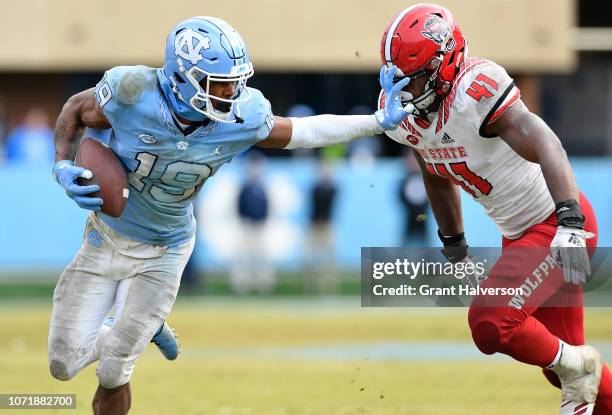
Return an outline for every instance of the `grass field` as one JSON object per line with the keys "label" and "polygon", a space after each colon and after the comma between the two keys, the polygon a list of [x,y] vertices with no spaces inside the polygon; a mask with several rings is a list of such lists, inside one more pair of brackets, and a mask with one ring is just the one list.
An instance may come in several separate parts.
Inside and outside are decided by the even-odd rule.
{"label": "grass field", "polygon": [[[166,362],[152,345],[138,361],[132,381],[132,414],[289,415],[392,415],[529,414],[558,414],[559,391],[549,386],[536,368],[518,365],[506,358],[481,356],[471,344],[465,321],[466,309],[361,309],[357,298],[315,299],[310,300],[189,298],[178,303],[169,320],[182,337],[183,353],[176,362]],[[98,382],[92,365],[67,384],[52,379],[47,369],[46,340],[50,301],[8,301],[0,305],[0,393],[77,393],[77,410],[30,410],[25,413],[88,414],[92,395]],[[603,346],[603,355],[609,359],[612,345],[611,310],[587,310],[587,335],[590,340]],[[25,412],[0,409],[0,415]]]}

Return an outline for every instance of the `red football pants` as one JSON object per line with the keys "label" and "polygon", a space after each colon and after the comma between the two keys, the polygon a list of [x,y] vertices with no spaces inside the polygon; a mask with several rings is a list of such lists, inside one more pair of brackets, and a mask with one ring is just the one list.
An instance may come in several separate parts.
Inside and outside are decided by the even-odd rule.
{"label": "red football pants", "polygon": [[[530,296],[521,296],[525,301],[520,307],[510,306],[513,296],[489,298],[479,295],[474,298],[470,307],[468,319],[473,339],[477,347],[485,354],[504,353],[521,362],[544,367],[550,365],[558,353],[559,339],[569,344],[580,345],[585,344],[584,335],[582,295],[581,287],[564,283],[562,269],[551,266],[550,245],[556,233],[556,213],[528,229],[519,239],[511,240],[503,238],[501,256],[491,270],[482,287],[523,287],[528,289]],[[612,374],[604,367],[594,414],[612,414]],[[581,193],[580,198],[581,211],[585,217],[585,230],[597,234],[597,224],[595,214],[588,200]],[[544,368],[544,374],[553,385],[559,387],[560,383],[555,373]],[[597,244],[597,236],[586,241],[591,257]]]}

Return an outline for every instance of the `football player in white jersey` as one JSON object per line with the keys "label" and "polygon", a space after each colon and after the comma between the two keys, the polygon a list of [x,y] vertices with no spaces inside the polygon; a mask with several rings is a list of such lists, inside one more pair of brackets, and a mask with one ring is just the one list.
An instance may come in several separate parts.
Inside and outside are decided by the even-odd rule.
{"label": "football player in white jersey", "polygon": [[[418,4],[402,11],[389,22],[381,41],[381,91],[379,109],[391,105],[409,114],[397,129],[389,129],[386,134],[399,143],[410,146],[418,153],[428,197],[439,228],[439,236],[445,248],[458,248],[449,260],[463,260],[468,255],[462,220],[459,187],[482,205],[486,213],[497,225],[502,235],[502,255],[482,285],[486,287],[529,287],[530,295],[511,307],[511,297],[493,305],[480,295],[472,300],[468,320],[474,342],[484,354],[504,353],[521,362],[542,367],[549,381],[562,389],[561,414],[612,414],[612,377],[597,351],[584,343],[583,314],[581,285],[590,273],[589,256],[593,254],[597,241],[597,227],[595,215],[587,199],[579,192],[565,152],[555,133],[537,116],[529,111],[521,100],[519,90],[503,68],[492,61],[467,55],[467,43],[448,9],[432,4]],[[404,87],[398,98],[386,96],[398,85]],[[570,305],[560,297],[569,291],[575,294]]]}

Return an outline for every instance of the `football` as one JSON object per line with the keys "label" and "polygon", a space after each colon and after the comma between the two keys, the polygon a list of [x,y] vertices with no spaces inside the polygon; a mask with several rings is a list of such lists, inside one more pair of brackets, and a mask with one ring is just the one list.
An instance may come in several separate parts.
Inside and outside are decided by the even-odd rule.
{"label": "football", "polygon": [[103,201],[101,211],[109,216],[116,217],[120,216],[126,204],[129,193],[129,183],[126,169],[123,164],[111,149],[105,146],[99,141],[89,138],[83,138],[79,146],[75,160],[75,165],[85,168],[92,171],[93,175],[92,179],[79,178],[77,181],[79,185],[99,184],[101,190],[90,195],[94,197],[101,197]]}

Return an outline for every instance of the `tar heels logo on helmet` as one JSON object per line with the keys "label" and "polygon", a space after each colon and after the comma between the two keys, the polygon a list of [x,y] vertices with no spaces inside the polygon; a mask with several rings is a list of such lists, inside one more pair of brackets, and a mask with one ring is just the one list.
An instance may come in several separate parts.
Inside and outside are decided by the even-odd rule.
{"label": "tar heels logo on helmet", "polygon": [[[246,86],[246,82],[253,74],[253,69],[244,40],[234,28],[222,19],[208,16],[195,16],[177,24],[169,33],[166,44],[165,62],[161,77],[158,73],[164,95],[169,102],[174,112],[186,119],[193,121],[202,121],[202,115],[219,122],[230,123],[240,121],[240,105],[246,103],[252,94]],[[234,92],[232,97],[220,93],[224,89],[228,89],[223,85],[231,85]]]}
{"label": "tar heels logo on helmet", "polygon": [[204,58],[200,52],[204,49],[210,49],[210,39],[188,28],[177,35],[175,41],[175,54],[181,58],[189,61],[194,65]]}

